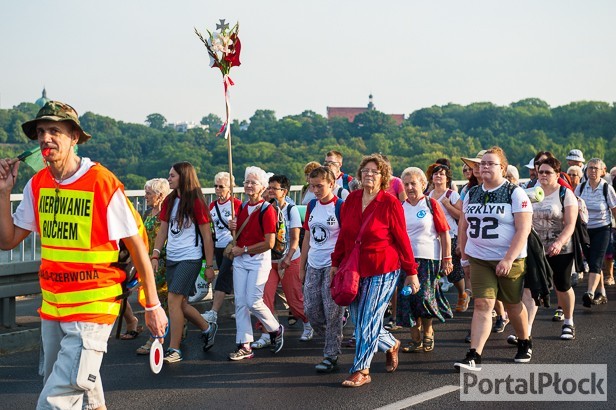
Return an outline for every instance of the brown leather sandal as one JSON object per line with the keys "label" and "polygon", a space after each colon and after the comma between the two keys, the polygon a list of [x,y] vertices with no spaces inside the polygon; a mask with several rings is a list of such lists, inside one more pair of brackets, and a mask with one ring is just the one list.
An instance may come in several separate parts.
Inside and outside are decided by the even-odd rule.
{"label": "brown leather sandal", "polygon": [[342,386],[347,387],[359,387],[363,385],[371,382],[371,377],[369,374],[365,374],[360,371],[356,371],[351,375],[344,381],[342,382]]}
{"label": "brown leather sandal", "polygon": [[386,371],[389,373],[393,373],[397,369],[399,362],[398,354],[401,344],[400,340],[396,340],[395,346],[390,349],[386,352]]}

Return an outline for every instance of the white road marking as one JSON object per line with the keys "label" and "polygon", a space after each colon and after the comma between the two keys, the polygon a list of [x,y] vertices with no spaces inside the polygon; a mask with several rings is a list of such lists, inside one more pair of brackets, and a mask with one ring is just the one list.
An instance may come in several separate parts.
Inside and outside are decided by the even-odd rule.
{"label": "white road marking", "polygon": [[415,396],[410,397],[390,404],[376,409],[377,410],[399,410],[407,408],[412,406],[435,398],[461,389],[459,385],[447,385],[439,388],[428,391]]}

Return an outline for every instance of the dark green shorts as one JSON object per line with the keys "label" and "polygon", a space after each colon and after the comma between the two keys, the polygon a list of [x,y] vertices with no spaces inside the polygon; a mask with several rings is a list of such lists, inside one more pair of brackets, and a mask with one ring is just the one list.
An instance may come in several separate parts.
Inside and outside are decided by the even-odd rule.
{"label": "dark green shorts", "polygon": [[525,262],[524,258],[517,259],[513,262],[512,267],[509,273],[506,277],[497,277],[495,271],[499,261],[487,261],[471,257],[469,257],[473,298],[497,299],[506,304],[516,304],[521,302],[524,284]]}

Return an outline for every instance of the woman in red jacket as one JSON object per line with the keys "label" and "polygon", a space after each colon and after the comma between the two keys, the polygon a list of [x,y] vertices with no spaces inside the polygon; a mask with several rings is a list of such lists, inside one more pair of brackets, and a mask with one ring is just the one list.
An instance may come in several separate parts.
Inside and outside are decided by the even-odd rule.
{"label": "woman in red jacket", "polygon": [[[383,328],[383,318],[388,303],[392,296],[401,268],[406,274],[405,286],[410,285],[413,293],[418,291],[417,269],[409,239],[406,233],[404,214],[399,200],[386,192],[391,175],[391,168],[380,154],[373,154],[362,159],[357,175],[361,180],[362,189],[352,192],[347,198],[341,210],[341,220],[345,221],[341,229],[332,258],[331,277],[335,275],[340,264],[346,255],[350,254],[357,240],[361,240],[360,257],[360,281],[358,295],[349,308],[355,324],[356,351],[353,365],[350,371],[351,375],[341,384],[346,387],[358,387],[370,382],[369,368],[376,349],[386,352],[386,370],[391,373],[397,369],[400,341]],[[357,238],[363,221],[367,219],[367,224],[361,238]]]}

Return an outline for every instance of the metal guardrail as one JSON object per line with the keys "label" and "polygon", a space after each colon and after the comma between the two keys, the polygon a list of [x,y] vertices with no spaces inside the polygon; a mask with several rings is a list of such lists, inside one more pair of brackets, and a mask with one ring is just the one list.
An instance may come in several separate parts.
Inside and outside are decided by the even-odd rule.
{"label": "metal guardrail", "polygon": [[[0,315],[1,325],[10,328],[16,326],[16,297],[21,296],[40,293],[40,288],[38,278],[38,272],[40,264],[40,242],[38,234],[31,233],[19,246],[9,251],[0,251]],[[126,194],[133,204],[138,212],[142,213],[145,209],[144,190],[127,190]],[[23,198],[23,194],[12,194],[10,197],[12,213]],[[297,202],[302,186],[292,186],[289,196]],[[204,188],[203,191],[208,203],[215,199],[214,188]],[[243,188],[234,188],[235,195],[243,200],[244,195]]]}

